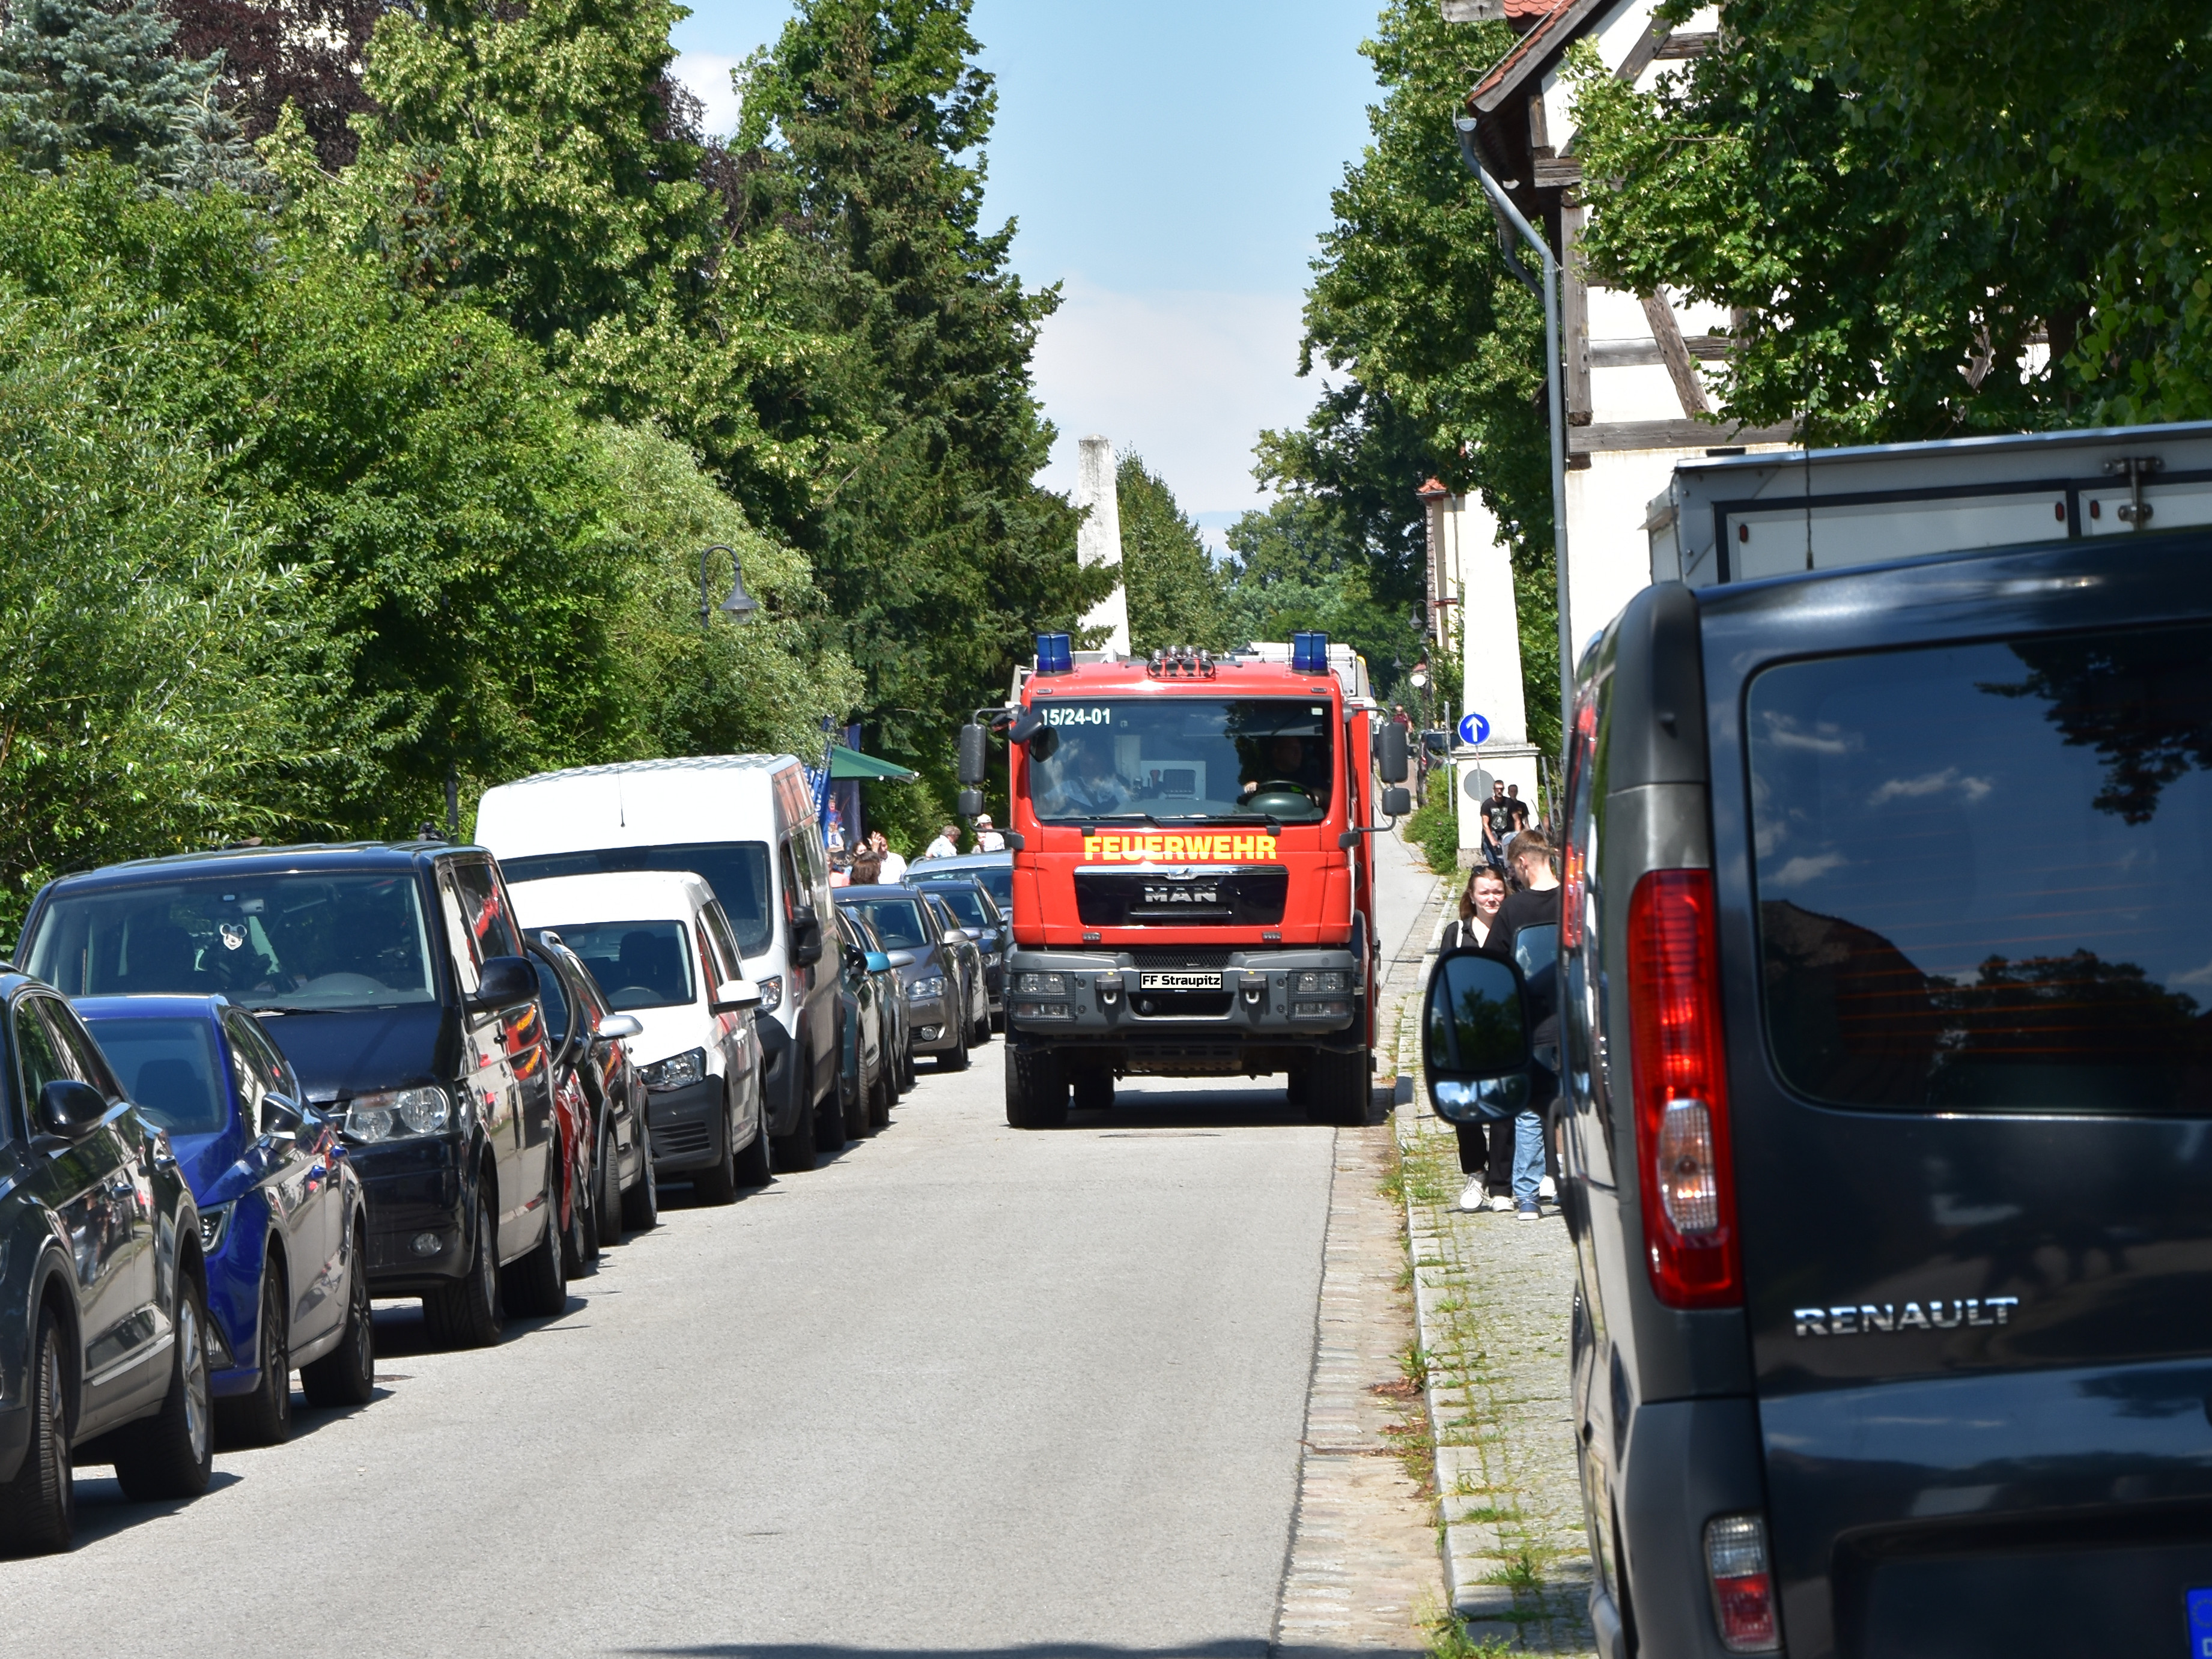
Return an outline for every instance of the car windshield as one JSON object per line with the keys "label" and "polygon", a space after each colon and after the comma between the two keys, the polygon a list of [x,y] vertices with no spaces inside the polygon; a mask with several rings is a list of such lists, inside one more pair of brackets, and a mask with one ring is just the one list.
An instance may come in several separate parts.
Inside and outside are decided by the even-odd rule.
{"label": "car windshield", "polygon": [[208,1020],[191,1018],[142,1018],[120,1016],[87,1021],[131,1100],[155,1127],[177,1134],[210,1133],[223,1129],[229,1121],[228,1103],[212,1026]]}
{"label": "car windshield", "polygon": [[501,859],[501,866],[510,883],[568,876],[623,872],[659,871],[696,873],[708,883],[729,919],[743,956],[752,957],[767,951],[774,939],[769,848],[760,842],[722,842],[617,848]]}
{"label": "car windshield", "polygon": [[1334,780],[1331,703],[1324,700],[1224,700],[1163,696],[1119,700],[1039,699],[1034,710],[1046,723],[1028,742],[1027,788],[1039,820],[1061,823],[1152,819],[1162,823],[1272,817],[1281,822],[1314,822],[1329,811]]}
{"label": "car windshield", "polygon": [[688,929],[680,922],[658,921],[629,921],[562,925],[551,930],[586,964],[611,1009],[623,1011],[688,1005],[696,1000]]}
{"label": "car windshield", "polygon": [[867,918],[887,950],[921,949],[934,941],[926,935],[918,902],[909,899],[885,898],[852,901],[852,907]]}
{"label": "car windshield", "polygon": [[1869,653],[1779,665],[1753,680],[1747,712],[1766,1039],[1783,1079],[1812,1098],[1854,1106],[1931,1110],[2031,1109],[2203,1114],[2212,1103],[2212,628],[2202,624]]}
{"label": "car windshield", "polygon": [[966,883],[931,884],[925,890],[943,902],[963,925],[980,929],[995,927],[995,922],[988,918],[978,890]]}
{"label": "car windshield", "polygon": [[1011,866],[979,866],[970,872],[981,883],[1002,913],[1011,914],[1013,886],[1013,872]]}
{"label": "car windshield", "polygon": [[23,954],[27,969],[72,996],[140,993],[220,993],[256,1009],[343,1009],[435,1001],[429,933],[413,873],[253,874],[217,872],[156,884],[60,892],[43,909]]}

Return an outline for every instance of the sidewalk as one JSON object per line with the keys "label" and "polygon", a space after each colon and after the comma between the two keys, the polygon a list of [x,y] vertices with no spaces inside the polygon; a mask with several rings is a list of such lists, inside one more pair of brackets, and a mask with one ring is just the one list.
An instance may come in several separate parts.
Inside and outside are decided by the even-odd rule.
{"label": "sidewalk", "polygon": [[1467,1625],[1464,1641],[1436,1644],[1437,1655],[1524,1651],[1582,1656],[1595,1653],[1586,1607],[1591,1571],[1572,1437],[1568,1348],[1576,1256],[1556,1211],[1533,1225],[1505,1212],[1462,1213],[1455,1206],[1462,1184],[1452,1127],[1430,1113],[1420,1078],[1420,1024],[1416,998],[1401,1006],[1398,1072],[1413,1076],[1413,1097],[1394,1114],[1429,1403],[1451,1604]]}

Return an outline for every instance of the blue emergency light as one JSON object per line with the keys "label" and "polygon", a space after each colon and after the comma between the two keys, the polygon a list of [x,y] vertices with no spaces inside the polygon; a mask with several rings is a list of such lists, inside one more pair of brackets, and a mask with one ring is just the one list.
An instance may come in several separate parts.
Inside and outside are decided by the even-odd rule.
{"label": "blue emergency light", "polygon": [[1073,670],[1071,635],[1064,633],[1036,635],[1036,672],[1041,675],[1067,673]]}
{"label": "blue emergency light", "polygon": [[1323,632],[1295,632],[1292,641],[1291,669],[1297,673],[1323,674],[1328,672],[1328,635]]}

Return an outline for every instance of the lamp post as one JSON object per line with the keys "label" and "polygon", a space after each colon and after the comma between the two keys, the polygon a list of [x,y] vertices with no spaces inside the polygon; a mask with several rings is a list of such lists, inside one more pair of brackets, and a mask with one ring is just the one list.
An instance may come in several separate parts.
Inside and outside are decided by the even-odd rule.
{"label": "lamp post", "polygon": [[714,608],[709,602],[708,575],[713,556],[718,553],[729,555],[733,572],[733,587],[718,608],[723,612],[733,616],[740,624],[752,621],[760,609],[758,603],[746,591],[743,583],[741,563],[734,548],[717,543],[702,550],[700,580],[700,615],[703,635],[708,631]]}

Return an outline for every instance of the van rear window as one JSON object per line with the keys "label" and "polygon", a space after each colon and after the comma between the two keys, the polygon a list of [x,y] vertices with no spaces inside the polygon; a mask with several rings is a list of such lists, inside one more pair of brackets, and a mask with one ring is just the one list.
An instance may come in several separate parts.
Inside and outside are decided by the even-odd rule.
{"label": "van rear window", "polygon": [[2191,625],[1860,654],[1777,666],[1755,677],[1747,708],[1765,1038],[1780,1076],[1797,1093],[1836,1104],[1909,1109],[2203,1114],[2212,1103],[2212,625]]}
{"label": "van rear window", "polygon": [[768,846],[760,842],[726,842],[617,848],[501,859],[501,866],[509,882],[616,872],[655,871],[696,873],[708,884],[732,926],[741,952],[749,958],[768,950],[773,939]]}

